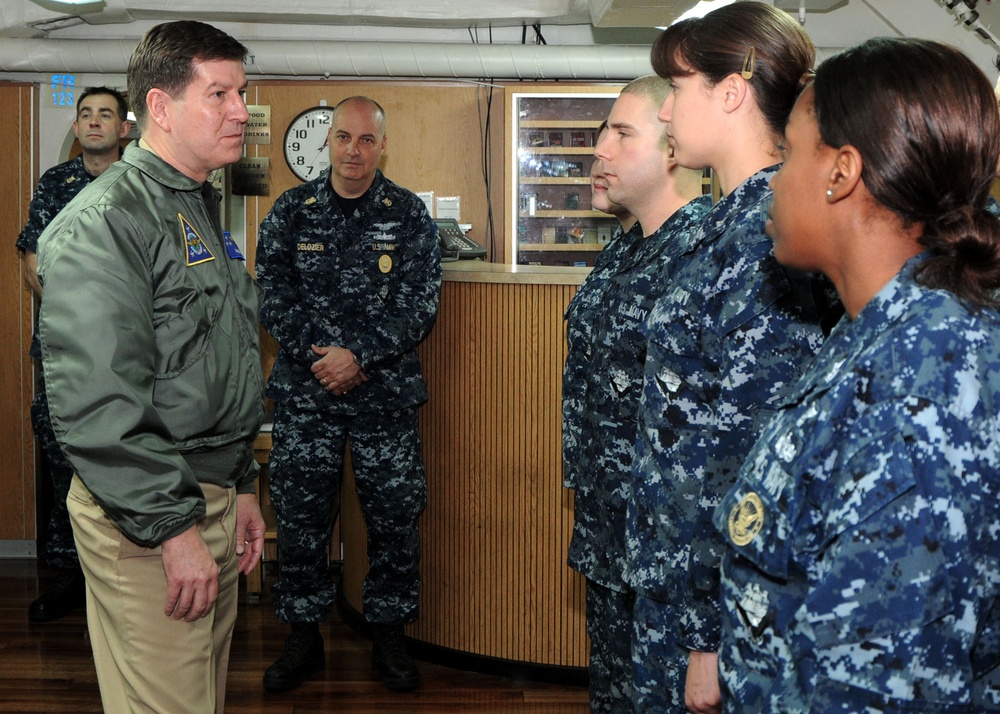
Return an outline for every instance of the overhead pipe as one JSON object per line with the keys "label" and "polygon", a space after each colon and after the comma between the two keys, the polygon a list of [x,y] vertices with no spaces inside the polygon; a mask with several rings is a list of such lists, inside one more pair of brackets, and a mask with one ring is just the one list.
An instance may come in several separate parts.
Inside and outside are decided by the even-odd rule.
{"label": "overhead pipe", "polygon": [[[363,77],[524,79],[629,80],[652,72],[648,47],[625,45],[448,44],[429,43],[260,40],[246,43],[252,55],[246,67],[248,75],[283,77]],[[0,72],[50,73],[57,72],[124,74],[137,40],[94,40],[5,38],[0,43]]]}

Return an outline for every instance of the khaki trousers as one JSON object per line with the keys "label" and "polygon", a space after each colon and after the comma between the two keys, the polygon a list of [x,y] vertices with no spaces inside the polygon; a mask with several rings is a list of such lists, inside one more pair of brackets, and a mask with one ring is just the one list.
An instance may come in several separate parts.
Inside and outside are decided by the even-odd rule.
{"label": "khaki trousers", "polygon": [[207,505],[206,516],[198,523],[202,536],[219,566],[219,595],[211,613],[192,623],[165,616],[166,584],[160,548],[146,549],[127,540],[99,507],[78,476],[74,476],[67,501],[80,560],[86,578],[88,625],[104,712],[155,712],[165,714],[223,713],[230,646],[237,609],[238,577],[235,543],[236,490],[202,483]]}

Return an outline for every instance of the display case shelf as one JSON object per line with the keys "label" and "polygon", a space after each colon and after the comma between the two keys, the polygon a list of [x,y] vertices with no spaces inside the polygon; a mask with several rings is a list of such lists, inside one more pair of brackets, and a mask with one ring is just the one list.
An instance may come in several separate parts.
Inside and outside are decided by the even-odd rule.
{"label": "display case shelf", "polygon": [[588,218],[607,219],[612,217],[605,213],[591,209],[586,210],[536,210],[534,214],[524,213],[519,214],[519,219],[537,219],[552,218],[556,219],[563,218]]}
{"label": "display case shelf", "polygon": [[604,119],[591,120],[577,120],[573,119],[557,120],[524,120],[520,122],[521,129],[576,129],[581,128],[595,130],[598,128]]}
{"label": "display case shelf", "polygon": [[520,243],[519,250],[525,252],[554,252],[558,253],[569,252],[599,252],[604,248],[603,244],[595,243],[572,244],[552,243],[539,244],[535,243]]}
{"label": "display case shelf", "polygon": [[615,218],[591,207],[590,177],[598,128],[609,114],[620,88],[616,85],[561,86],[513,87],[507,89],[508,123],[508,201],[511,230],[510,251],[514,263],[570,266],[591,265],[618,224]]}
{"label": "display case shelf", "polygon": [[523,155],[529,155],[533,154],[540,155],[575,155],[588,156],[593,154],[593,146],[574,147],[570,146],[552,146],[538,147],[530,146],[528,147],[522,147],[519,152]]}
{"label": "display case shelf", "polygon": [[583,185],[589,186],[590,181],[589,177],[521,177],[520,181],[522,185]]}

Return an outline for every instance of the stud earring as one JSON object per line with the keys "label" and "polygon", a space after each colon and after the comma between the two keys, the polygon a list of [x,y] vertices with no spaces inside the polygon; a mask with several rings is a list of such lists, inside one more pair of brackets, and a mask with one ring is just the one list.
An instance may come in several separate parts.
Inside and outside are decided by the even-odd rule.
{"label": "stud earring", "polygon": [[832,189],[828,189],[826,192],[826,196],[829,198],[832,198],[833,194],[833,193]]}

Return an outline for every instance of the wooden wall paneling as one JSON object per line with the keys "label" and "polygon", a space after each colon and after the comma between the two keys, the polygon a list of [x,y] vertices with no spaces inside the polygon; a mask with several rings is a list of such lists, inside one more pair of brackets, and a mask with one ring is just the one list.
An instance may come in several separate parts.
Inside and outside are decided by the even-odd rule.
{"label": "wooden wall paneling", "polygon": [[[505,90],[502,104],[504,113],[503,130],[504,139],[503,160],[504,221],[508,221],[511,211],[511,202],[519,200],[513,188],[516,174],[519,170],[518,143],[513,135],[512,118],[514,114],[514,103],[513,92],[520,91],[524,85],[509,85]],[[516,258],[512,250],[513,237],[512,233],[517,230],[516,224],[508,224],[504,237],[504,262],[512,264]]]}
{"label": "wooden wall paneling", "polygon": [[[468,653],[536,664],[586,667],[585,603],[582,579],[564,564],[572,526],[572,495],[562,487],[561,446],[561,372],[566,350],[562,315],[575,286],[444,282],[440,313],[433,331],[420,349],[431,400],[421,408],[420,419],[430,500],[421,522],[422,582],[419,620],[408,628],[408,634],[421,641]],[[364,537],[363,521],[349,514],[354,494],[344,493],[345,597],[358,611],[365,564],[357,560]]]}
{"label": "wooden wall paneling", "polygon": [[5,495],[0,501],[0,540],[33,541],[36,537],[35,510],[34,444],[30,421],[30,406],[33,390],[33,365],[27,354],[32,332],[32,295],[23,278],[23,263],[20,252],[14,248],[14,241],[26,221],[37,169],[36,151],[34,145],[37,100],[33,85],[24,83],[0,83],[0,121],[8,128],[7,141],[0,142],[0,165],[7,167],[0,175],[0,202],[7,208],[0,213],[0,230],[8,248],[0,253],[0,300],[5,307],[0,316],[0,341],[8,349],[8,358],[0,364],[0,391],[5,397],[0,403],[0,453],[4,454],[4,467],[0,472],[0,491]]}
{"label": "wooden wall paneling", "polygon": [[[488,155],[493,230],[490,239],[488,259],[497,263],[510,263],[508,248],[510,242],[507,231],[512,229],[508,223],[505,202],[506,192],[504,183],[505,169],[507,163],[505,148],[507,141],[506,137],[504,87],[498,84],[479,86],[479,106],[482,107],[484,122],[488,112],[490,124]],[[483,243],[486,235],[486,230],[474,232],[476,239]]]}

